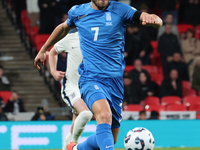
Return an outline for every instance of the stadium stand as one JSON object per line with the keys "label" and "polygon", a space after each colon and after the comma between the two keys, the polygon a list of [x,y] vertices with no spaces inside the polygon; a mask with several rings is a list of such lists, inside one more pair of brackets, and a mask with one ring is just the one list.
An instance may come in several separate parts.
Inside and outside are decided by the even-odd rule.
{"label": "stadium stand", "polygon": [[144,105],[160,105],[160,101],[158,97],[152,96],[148,96],[150,97],[146,97],[144,101]]}
{"label": "stadium stand", "polygon": [[166,106],[172,104],[181,104],[181,98],[177,96],[165,96],[161,98],[161,105]]}
{"label": "stadium stand", "polygon": [[175,104],[171,105],[168,105],[166,108],[167,111],[187,111],[187,110],[186,106],[182,104],[178,105],[179,104]]}
{"label": "stadium stand", "polygon": [[131,104],[124,106],[124,111],[141,111],[145,109],[140,105],[134,104]]}

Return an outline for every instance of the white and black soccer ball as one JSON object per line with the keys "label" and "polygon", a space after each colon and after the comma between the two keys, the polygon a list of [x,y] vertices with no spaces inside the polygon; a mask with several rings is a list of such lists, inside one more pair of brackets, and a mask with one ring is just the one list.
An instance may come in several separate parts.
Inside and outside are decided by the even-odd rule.
{"label": "white and black soccer ball", "polygon": [[124,145],[126,149],[127,150],[153,150],[154,148],[154,138],[152,134],[148,129],[142,127],[139,127],[135,128],[131,130],[129,130],[124,140]]}

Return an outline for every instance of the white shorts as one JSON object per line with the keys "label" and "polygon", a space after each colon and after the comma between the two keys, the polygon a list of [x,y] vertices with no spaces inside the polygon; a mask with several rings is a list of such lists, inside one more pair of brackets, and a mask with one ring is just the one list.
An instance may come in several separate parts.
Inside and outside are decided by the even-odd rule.
{"label": "white shorts", "polygon": [[72,113],[77,114],[77,110],[76,112],[75,108],[73,108],[74,103],[78,100],[81,99],[80,90],[75,88],[71,88],[70,90],[62,90],[61,93],[62,98],[67,105],[72,109]]}

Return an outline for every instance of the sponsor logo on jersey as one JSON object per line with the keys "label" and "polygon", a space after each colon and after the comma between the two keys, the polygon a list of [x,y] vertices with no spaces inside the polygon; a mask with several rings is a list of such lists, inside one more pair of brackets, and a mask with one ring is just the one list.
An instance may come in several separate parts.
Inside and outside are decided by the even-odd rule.
{"label": "sponsor logo on jersey", "polygon": [[79,20],[87,16],[89,14],[84,14],[86,15],[78,16],[78,18]]}

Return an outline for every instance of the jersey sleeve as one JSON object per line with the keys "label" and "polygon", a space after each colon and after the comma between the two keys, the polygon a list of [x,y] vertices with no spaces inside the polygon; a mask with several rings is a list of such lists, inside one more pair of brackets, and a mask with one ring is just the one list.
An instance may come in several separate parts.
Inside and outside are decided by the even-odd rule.
{"label": "jersey sleeve", "polygon": [[70,48],[68,48],[68,43],[67,36],[64,37],[64,38],[57,42],[54,46],[55,49],[58,54],[62,53],[63,52],[68,52],[66,51]]}
{"label": "jersey sleeve", "polygon": [[76,8],[76,6],[74,6],[68,11],[68,15],[67,24],[69,27],[75,27],[75,22],[74,24],[75,17],[74,12]]}
{"label": "jersey sleeve", "polygon": [[133,18],[134,15],[137,10],[138,9],[134,9],[136,8],[130,6],[126,4],[121,3],[119,7],[121,8],[119,8],[121,15],[122,13],[122,17],[124,22],[129,24],[134,23]]}

